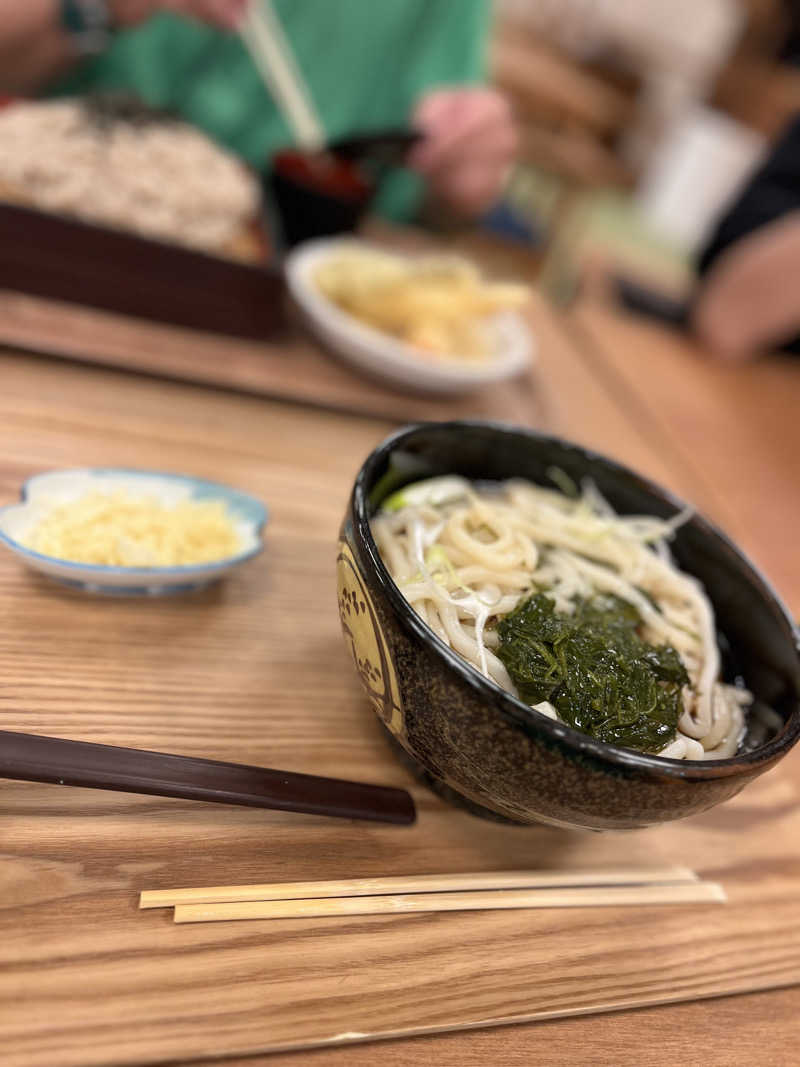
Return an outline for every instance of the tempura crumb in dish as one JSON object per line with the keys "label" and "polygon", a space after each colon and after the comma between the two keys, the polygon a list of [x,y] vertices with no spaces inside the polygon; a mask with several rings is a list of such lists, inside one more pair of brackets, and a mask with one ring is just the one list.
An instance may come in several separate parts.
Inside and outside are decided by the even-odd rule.
{"label": "tempura crumb in dish", "polygon": [[31,569],[67,585],[92,594],[148,597],[197,591],[230,574],[265,549],[263,531],[269,517],[261,500],[241,490],[188,474],[107,467],[45,471],[24,481],[18,502],[0,507],[0,543]]}
{"label": "tempura crumb in dish", "polygon": [[57,504],[48,510],[26,536],[23,544],[41,554],[78,563],[109,566],[150,566],[171,567],[213,562],[235,555],[241,548],[241,539],[222,501],[185,499],[167,505],[153,496],[136,496],[122,489],[108,493],[97,491],[87,493],[76,500]]}

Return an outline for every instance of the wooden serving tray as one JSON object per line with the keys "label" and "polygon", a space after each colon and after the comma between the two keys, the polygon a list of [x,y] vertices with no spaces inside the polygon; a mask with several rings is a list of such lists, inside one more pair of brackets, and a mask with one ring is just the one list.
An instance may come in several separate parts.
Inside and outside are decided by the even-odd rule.
{"label": "wooden serving tray", "polygon": [[[0,345],[153,375],[397,421],[478,417],[545,427],[553,423],[550,410],[557,401],[538,371],[547,347],[559,353],[564,345],[540,296],[533,292],[530,319],[537,355],[533,368],[513,379],[457,396],[408,392],[356,371],[314,340],[283,292],[283,280],[267,269],[241,265],[88,225],[0,204]],[[446,244],[423,231],[396,227],[371,219],[364,233],[372,241],[412,253],[450,248],[489,266],[489,273],[534,281],[537,263],[527,252],[477,233]],[[108,269],[109,240],[123,250],[122,269],[135,284],[127,290],[117,269]],[[29,223],[55,242],[45,249],[28,248],[25,238]],[[87,261],[70,277],[77,247]],[[9,251],[1,247],[6,228],[14,237]],[[171,268],[182,261],[189,267],[184,274]]]}
{"label": "wooden serving tray", "polygon": [[162,322],[238,336],[260,338],[271,334],[284,318],[283,275],[267,263],[245,263],[9,203],[0,203],[0,286],[11,290]]}
{"label": "wooden serving tray", "polygon": [[[442,419],[474,416],[544,426],[546,400],[533,370],[510,381],[489,386],[473,393],[453,397],[403,392],[357,372],[321,347],[290,311],[283,328],[268,340],[252,340],[157,323],[0,289],[0,344],[47,354],[194,383],[230,389],[401,422],[422,419]],[[539,340],[538,323],[532,323],[533,334]]]}

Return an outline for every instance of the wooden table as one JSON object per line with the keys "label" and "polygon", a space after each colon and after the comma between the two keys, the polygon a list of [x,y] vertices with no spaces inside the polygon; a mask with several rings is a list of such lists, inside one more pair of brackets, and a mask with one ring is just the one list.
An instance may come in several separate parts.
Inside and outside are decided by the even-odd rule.
{"label": "wooden table", "polygon": [[[0,816],[0,1034],[4,1064],[32,1067],[121,1063],[367,1065],[456,1064],[746,1064],[789,1064],[796,1054],[796,989],[486,1030],[261,1057],[265,1012],[278,1003],[283,1035],[310,1016],[324,1023],[350,1004],[359,1022],[396,1013],[399,1033],[439,1023],[446,1000],[476,995],[468,959],[486,959],[484,1019],[514,997],[537,965],[536,937],[555,947],[543,979],[552,1015],[582,969],[591,973],[596,1002],[623,1009],[630,992],[614,977],[629,965],[619,915],[524,920],[417,917],[411,947],[398,956],[399,919],[368,920],[354,957],[342,956],[341,928],[253,924],[174,928],[159,914],[135,912],[136,892],[145,887],[379,873],[391,869],[401,848],[406,871],[540,865],[580,853],[580,864],[677,858],[738,881],[751,905],[746,947],[749,989],[800,982],[800,930],[784,885],[798,873],[797,855],[777,861],[775,836],[794,827],[800,772],[797,756],[718,812],[659,830],[614,837],[498,827],[454,812],[412,781],[391,755],[361,696],[338,633],[332,579],[333,547],[350,480],[364,455],[391,427],[391,422],[7,352],[0,354],[0,500],[12,500],[23,478],[46,467],[92,464],[170,467],[229,482],[262,495],[273,510],[266,555],[227,583],[192,599],[136,603],[82,598],[24,572],[5,554],[0,561],[0,703],[7,728],[383,781],[412,787],[420,810],[420,826],[410,831],[21,783],[3,783]],[[748,370],[746,389],[691,360],[678,341],[590,306],[562,321],[537,302],[533,313],[541,354],[534,421],[617,455],[688,496],[733,529],[800,610],[794,539],[777,537],[759,515],[777,505],[783,523],[798,517],[793,465],[783,437],[740,432],[754,395],[773,397],[770,425],[797,434],[798,379],[793,368]],[[654,1000],[708,995],[740,958],[737,948],[699,928],[682,937],[680,919],[658,917],[675,936],[656,950],[644,915],[635,934],[643,964],[639,990]],[[769,817],[777,834],[765,833],[757,854],[731,859],[730,841],[739,821]],[[786,937],[777,948],[761,945],[759,903],[787,919]],[[401,977],[419,972],[419,992],[403,1004]],[[364,976],[371,980],[371,997],[348,1000]],[[730,426],[740,426],[724,456],[718,445]],[[579,958],[601,929],[604,949]],[[463,967],[447,954],[453,941],[464,946]],[[645,395],[657,380],[658,419]],[[620,355],[622,348],[644,354],[635,366]],[[320,984],[312,996],[305,976],[314,972]],[[522,940],[522,957],[513,964],[508,953]],[[301,609],[297,596],[316,599]]]}
{"label": "wooden table", "polygon": [[793,532],[800,527],[800,359],[775,355],[740,367],[709,360],[699,346],[675,331],[621,312],[610,303],[601,299],[582,301],[565,322],[569,335],[592,369],[624,407],[653,448],[667,457],[686,494],[724,527],[758,563],[800,617],[800,557]]}

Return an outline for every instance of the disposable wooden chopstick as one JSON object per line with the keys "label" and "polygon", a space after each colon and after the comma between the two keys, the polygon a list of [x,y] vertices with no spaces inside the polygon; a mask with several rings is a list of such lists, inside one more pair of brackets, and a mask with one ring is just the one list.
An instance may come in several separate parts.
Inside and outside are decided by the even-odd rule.
{"label": "disposable wooden chopstick", "polygon": [[262,79],[282,111],[299,145],[310,150],[318,150],[325,142],[325,133],[315,109],[307,86],[298,68],[290,45],[269,0],[249,0],[240,28],[240,35]]}
{"label": "disposable wooden chopstick", "polygon": [[237,902],[399,894],[451,892],[613,885],[639,885],[656,883],[697,882],[697,875],[686,867],[671,866],[656,868],[623,868],[592,870],[513,871],[418,875],[303,882],[274,883],[145,891],[140,894],[140,909],[159,908],[187,904],[232,903]]}
{"label": "disposable wooden chopstick", "polygon": [[187,904],[175,906],[174,921],[180,923],[265,919],[284,919],[448,911],[656,905],[670,905],[724,901],[726,897],[721,885],[698,881],[682,883],[629,886],[584,887],[457,892],[445,892],[398,895],[282,900],[246,901],[235,903]]}

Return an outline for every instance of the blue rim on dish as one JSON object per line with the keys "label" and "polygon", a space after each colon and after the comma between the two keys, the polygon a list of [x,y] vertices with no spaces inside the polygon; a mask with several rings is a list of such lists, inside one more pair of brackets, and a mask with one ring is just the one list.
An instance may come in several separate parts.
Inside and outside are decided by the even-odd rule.
{"label": "blue rim on dish", "polygon": [[[5,532],[0,524],[0,541],[23,558],[37,560],[69,570],[92,574],[98,578],[134,575],[152,575],[159,581],[174,579],[213,578],[216,572],[232,568],[258,555],[264,548],[262,533],[269,516],[266,508],[256,497],[216,482],[180,473],[130,468],[87,467],[58,469],[39,473],[29,478],[22,484],[19,499],[16,503],[0,507],[0,521],[6,512],[27,502],[30,497],[30,489],[36,481],[54,476],[85,475],[100,478],[122,477],[178,482],[191,489],[191,499],[214,499],[223,501],[233,517],[250,522],[257,544],[234,555],[212,562],[165,567],[161,566],[124,566],[83,563],[41,553],[23,544]],[[125,586],[106,588],[112,591],[134,592],[148,587]],[[83,587],[86,582],[72,580],[66,584]],[[198,583],[191,580],[180,588],[190,589]]]}

